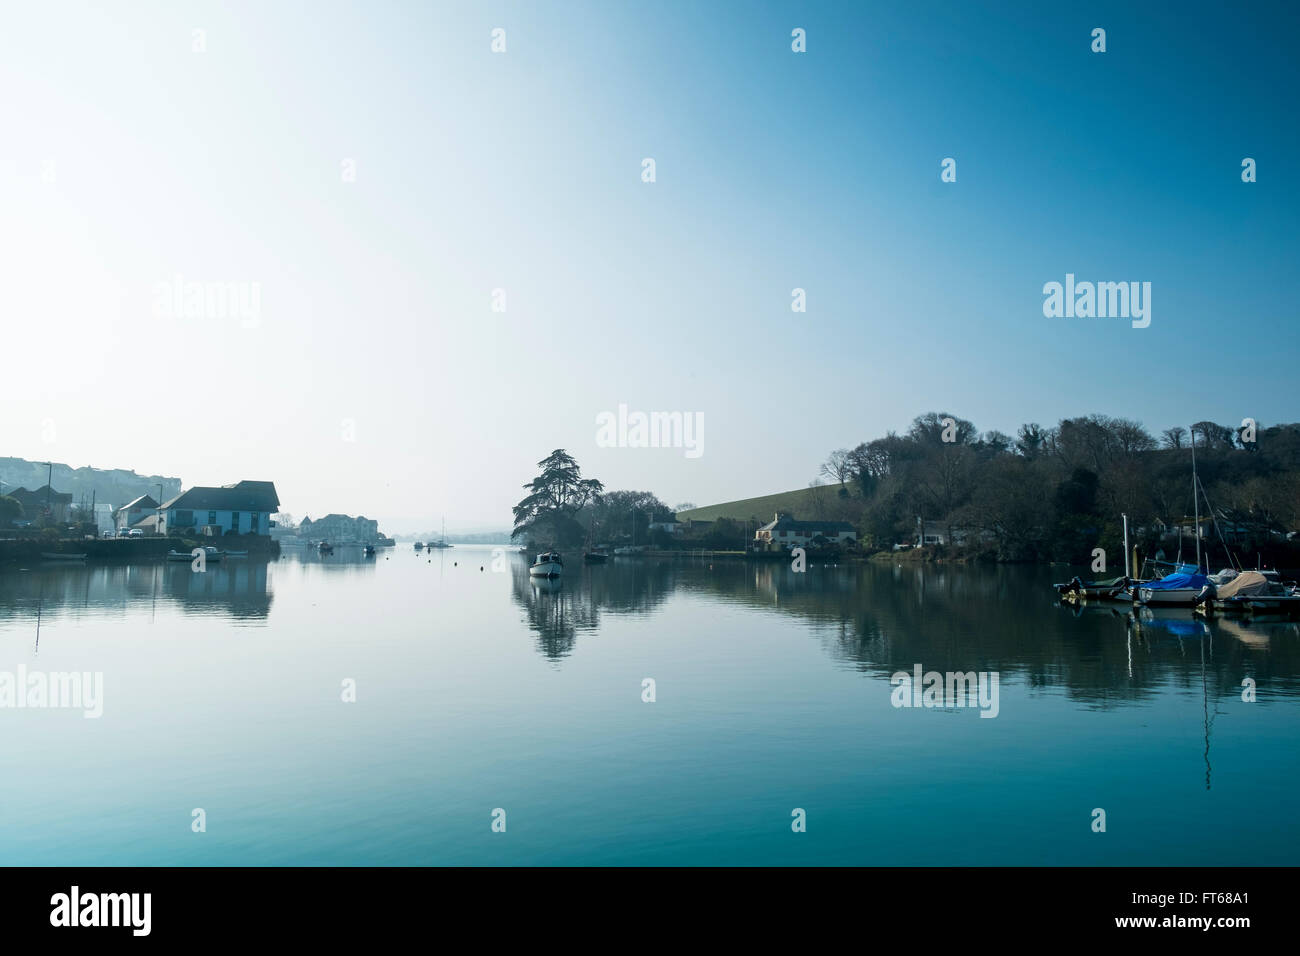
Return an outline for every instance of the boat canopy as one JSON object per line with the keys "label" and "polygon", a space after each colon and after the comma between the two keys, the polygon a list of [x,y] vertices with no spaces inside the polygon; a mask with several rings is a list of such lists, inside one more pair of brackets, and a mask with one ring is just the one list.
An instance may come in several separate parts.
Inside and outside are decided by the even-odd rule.
{"label": "boat canopy", "polygon": [[1269,582],[1264,575],[1256,571],[1244,571],[1231,580],[1215,588],[1215,596],[1220,599],[1225,599],[1240,596],[1262,594],[1267,590]]}
{"label": "boat canopy", "polygon": [[1141,585],[1142,589],[1155,591],[1193,589],[1199,590],[1208,583],[1208,578],[1203,573],[1184,573],[1180,572],[1169,575],[1157,581],[1149,582]]}

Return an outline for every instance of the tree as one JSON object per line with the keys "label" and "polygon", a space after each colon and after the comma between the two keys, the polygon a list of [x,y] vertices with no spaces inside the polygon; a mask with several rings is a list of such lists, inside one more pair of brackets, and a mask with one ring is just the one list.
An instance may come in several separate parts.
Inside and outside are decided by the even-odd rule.
{"label": "tree", "polygon": [[523,486],[530,493],[513,508],[514,522],[512,538],[531,532],[548,531],[556,545],[562,539],[571,540],[576,522],[573,517],[589,503],[598,500],[603,490],[602,483],[594,479],[582,479],[576,460],[563,449],[557,449],[536,465],[541,471],[538,477]]}
{"label": "tree", "polygon": [[23,518],[24,510],[21,502],[10,496],[0,497],[0,527],[6,527]]}
{"label": "tree", "polygon": [[1174,426],[1163,431],[1162,434],[1163,443],[1165,448],[1177,450],[1184,447],[1184,443],[1187,437],[1187,430],[1181,426]]}
{"label": "tree", "polygon": [[1020,426],[1015,446],[1018,453],[1027,459],[1033,459],[1038,457],[1042,451],[1048,436],[1046,431],[1037,423],[1027,423]]}
{"label": "tree", "polygon": [[848,449],[839,449],[832,452],[821,467],[819,475],[835,481],[843,486],[854,474],[854,464],[852,454]]}

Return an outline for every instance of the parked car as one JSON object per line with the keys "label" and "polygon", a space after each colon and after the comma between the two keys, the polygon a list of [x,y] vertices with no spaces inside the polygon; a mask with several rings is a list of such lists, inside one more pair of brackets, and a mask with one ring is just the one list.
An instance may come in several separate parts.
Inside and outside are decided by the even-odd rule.
{"label": "parked car", "polygon": [[127,533],[127,537],[144,537],[144,531],[139,528],[131,528]]}
{"label": "parked car", "polygon": [[116,533],[112,530],[106,530],[101,533],[102,538],[110,539],[116,537]]}

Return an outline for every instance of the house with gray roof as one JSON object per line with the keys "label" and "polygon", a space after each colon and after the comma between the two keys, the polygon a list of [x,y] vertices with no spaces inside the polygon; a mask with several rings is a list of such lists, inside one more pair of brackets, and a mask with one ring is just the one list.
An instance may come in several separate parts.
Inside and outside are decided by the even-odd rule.
{"label": "house with gray roof", "polygon": [[269,535],[272,524],[271,516],[278,511],[280,503],[273,482],[244,480],[232,485],[217,487],[195,486],[166,502],[160,508],[159,533],[217,536],[228,534],[252,534]]}

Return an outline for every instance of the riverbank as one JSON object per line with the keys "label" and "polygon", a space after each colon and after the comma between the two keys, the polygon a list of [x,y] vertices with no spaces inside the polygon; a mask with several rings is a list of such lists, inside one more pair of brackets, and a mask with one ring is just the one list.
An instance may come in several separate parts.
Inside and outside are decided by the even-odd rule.
{"label": "riverbank", "polygon": [[84,554],[87,561],[137,563],[164,559],[169,550],[189,551],[196,547],[214,546],[226,550],[247,550],[250,556],[273,558],[280,554],[279,543],[263,535],[232,535],[220,538],[147,537],[118,539],[102,539],[48,538],[39,536],[0,540],[0,566],[41,562],[43,554]]}

